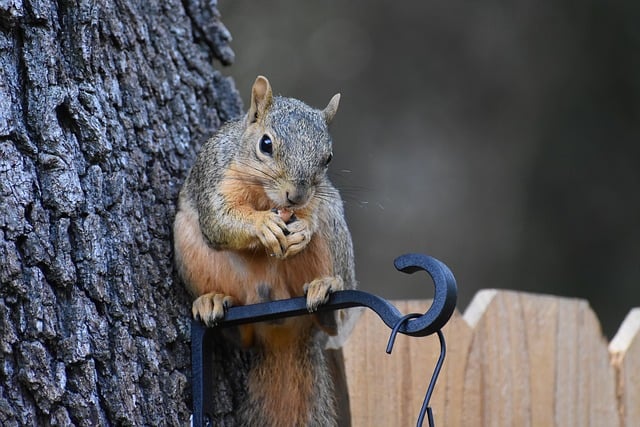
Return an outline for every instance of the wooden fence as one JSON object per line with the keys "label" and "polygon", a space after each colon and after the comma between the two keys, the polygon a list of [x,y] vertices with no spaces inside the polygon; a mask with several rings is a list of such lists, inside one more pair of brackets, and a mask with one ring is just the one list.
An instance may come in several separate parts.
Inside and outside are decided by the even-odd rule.
{"label": "wooden fence", "polygon": [[[610,344],[603,337],[598,319],[584,300],[485,289],[478,293],[463,316],[456,312],[444,329],[447,347],[447,356],[431,401],[436,425],[440,427],[473,426],[615,426],[640,427],[640,308],[631,310]],[[345,358],[350,394],[353,426],[414,426],[439,352],[438,337],[413,338],[398,334],[392,355],[384,353],[390,331],[375,314],[366,310],[345,346]],[[404,313],[425,311],[430,301],[394,301],[395,306]]]}

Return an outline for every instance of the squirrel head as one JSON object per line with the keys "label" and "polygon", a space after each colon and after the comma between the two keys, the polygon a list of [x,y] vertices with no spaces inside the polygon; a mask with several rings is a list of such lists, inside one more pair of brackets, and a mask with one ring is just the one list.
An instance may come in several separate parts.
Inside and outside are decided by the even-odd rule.
{"label": "squirrel head", "polygon": [[245,128],[242,136],[244,153],[243,158],[250,162],[249,166],[255,179],[263,186],[266,196],[274,203],[273,207],[295,209],[304,207],[316,196],[321,197],[328,184],[327,177],[327,168],[332,158],[332,142],[328,128],[336,113],[341,95],[337,93],[323,110],[317,110],[296,99],[274,96],[269,82],[264,76],[258,76],[252,88],[250,108],[245,119]]}

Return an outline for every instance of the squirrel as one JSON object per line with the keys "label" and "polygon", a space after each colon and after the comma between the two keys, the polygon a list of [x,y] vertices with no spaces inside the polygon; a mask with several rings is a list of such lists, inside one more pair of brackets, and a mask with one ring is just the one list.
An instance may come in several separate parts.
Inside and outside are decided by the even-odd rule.
{"label": "squirrel", "polygon": [[225,310],[231,306],[257,303],[306,295],[306,304],[311,316],[239,326],[242,346],[258,349],[258,356],[248,374],[248,397],[239,410],[242,425],[299,426],[337,426],[337,407],[344,402],[336,402],[327,359],[323,351],[329,335],[335,335],[345,312],[314,313],[321,304],[326,303],[331,292],[356,288],[352,240],[345,220],[342,198],[327,177],[328,166],[333,156],[331,139],[328,128],[338,109],[340,94],[334,95],[323,110],[315,109],[296,99],[273,95],[269,80],[259,75],[252,86],[250,106],[245,117],[227,122],[202,146],[180,192],[174,227],[174,253],[177,270],[185,285],[195,298],[192,305],[192,315],[210,327],[225,317]]}

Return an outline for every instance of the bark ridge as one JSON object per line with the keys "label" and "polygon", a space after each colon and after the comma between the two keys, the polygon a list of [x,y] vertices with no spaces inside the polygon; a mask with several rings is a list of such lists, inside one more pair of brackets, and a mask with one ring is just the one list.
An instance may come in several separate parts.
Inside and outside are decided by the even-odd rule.
{"label": "bark ridge", "polygon": [[232,81],[215,69],[214,59],[228,65],[233,59],[229,33],[220,20],[215,1],[93,1],[1,0],[0,7],[0,422],[1,426],[38,425],[184,425],[190,412],[189,300],[172,270],[171,227],[177,193],[200,143],[224,121],[241,114],[241,101]]}

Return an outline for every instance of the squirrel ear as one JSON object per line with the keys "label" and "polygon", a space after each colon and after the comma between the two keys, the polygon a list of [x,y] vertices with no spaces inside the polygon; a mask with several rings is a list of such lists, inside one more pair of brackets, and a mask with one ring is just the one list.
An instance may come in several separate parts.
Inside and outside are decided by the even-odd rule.
{"label": "squirrel ear", "polygon": [[252,123],[263,117],[270,106],[272,101],[272,90],[269,82],[267,78],[260,75],[256,79],[252,87],[251,104],[248,115],[249,121]]}
{"label": "squirrel ear", "polygon": [[328,105],[323,111],[323,115],[327,124],[331,123],[336,113],[338,108],[341,95],[338,93],[332,97]]}

